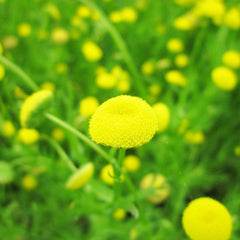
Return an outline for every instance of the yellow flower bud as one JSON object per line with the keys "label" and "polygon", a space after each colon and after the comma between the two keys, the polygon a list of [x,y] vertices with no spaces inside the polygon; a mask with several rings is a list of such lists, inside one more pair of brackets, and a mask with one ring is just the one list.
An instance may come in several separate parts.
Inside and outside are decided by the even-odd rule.
{"label": "yellow flower bud", "polygon": [[165,74],[165,78],[167,82],[183,87],[187,85],[187,80],[185,76],[180,72],[176,70],[172,70],[170,71]]}
{"label": "yellow flower bud", "polygon": [[184,47],[183,43],[180,39],[176,38],[172,38],[174,39],[170,39],[167,43],[167,49],[171,52],[178,53],[182,51],[183,51]]}
{"label": "yellow flower bud", "polygon": [[101,49],[93,42],[92,41],[88,41],[84,43],[82,47],[82,51],[86,59],[87,60],[91,62],[93,62],[97,61],[101,59],[103,54]]}
{"label": "yellow flower bud", "polygon": [[126,95],[120,95],[122,96],[115,97],[108,100],[101,105],[99,107],[93,115],[90,121],[89,128],[89,132],[92,139],[97,143],[116,148],[131,148],[138,147],[150,141],[154,135],[158,127],[157,118],[153,110],[145,101],[140,98]]}
{"label": "yellow flower bud", "polygon": [[139,170],[141,164],[140,160],[137,156],[133,155],[129,155],[125,157],[123,161],[123,169],[127,172],[135,172]]}
{"label": "yellow flower bud", "polygon": [[150,61],[145,62],[142,66],[141,69],[141,70],[144,75],[152,75],[154,72],[154,66],[152,62]]}
{"label": "yellow flower bud", "polygon": [[234,30],[236,30],[240,28],[240,13],[239,9],[235,8],[230,9],[226,14],[225,17],[225,24],[230,28]]}
{"label": "yellow flower bud", "polygon": [[45,5],[44,9],[48,14],[49,12],[49,14],[52,18],[56,20],[60,20],[61,16],[61,15],[58,9],[54,4],[50,3],[49,3]]}
{"label": "yellow flower bud", "polygon": [[228,51],[223,54],[222,59],[223,63],[228,67],[235,69],[238,69],[240,66],[240,53],[236,51]]}
{"label": "yellow flower bud", "polygon": [[162,132],[163,131],[168,127],[170,119],[170,111],[167,105],[163,103],[157,103],[152,106],[154,111],[155,111],[156,115],[158,119],[158,132]]}
{"label": "yellow flower bud", "polygon": [[123,21],[130,23],[132,23],[136,21],[138,16],[137,11],[132,7],[125,7],[121,12],[121,16]]}
{"label": "yellow flower bud", "polygon": [[[108,164],[102,168],[100,175],[101,180],[105,183],[109,185],[113,185],[114,183],[114,181],[115,175],[113,166],[110,164]],[[122,174],[120,177],[121,182],[122,181],[124,180],[124,176]]]}
{"label": "yellow flower bud", "polygon": [[205,138],[204,134],[202,133],[204,132],[198,131],[189,131],[191,130],[187,131],[185,135],[184,136],[184,140],[190,143],[195,144],[200,144],[204,142]]}
{"label": "yellow flower bud", "polygon": [[21,37],[27,37],[31,34],[32,28],[30,24],[26,23],[21,23],[18,27],[18,35]]}
{"label": "yellow flower bud", "polygon": [[66,44],[64,43],[68,42],[69,38],[69,34],[65,29],[61,28],[57,28],[53,30],[51,36],[52,39],[54,43],[58,44],[59,45]]}
{"label": "yellow flower bud", "polygon": [[23,188],[30,191],[31,190],[35,189],[37,187],[38,183],[35,177],[30,174],[28,174],[24,176],[21,181],[21,184]]}
{"label": "yellow flower bud", "polygon": [[6,137],[12,137],[15,133],[15,128],[13,124],[11,123],[13,122],[8,121],[4,121],[3,125],[2,134]]}
{"label": "yellow flower bud", "polygon": [[79,110],[79,114],[83,116],[88,117],[92,116],[98,107],[99,106],[99,102],[97,98],[95,97],[87,97],[83,99],[80,102]]}
{"label": "yellow flower bud", "polygon": [[118,23],[122,21],[122,15],[120,11],[114,11],[110,13],[109,17],[110,21],[114,23]]}
{"label": "yellow flower bud", "polygon": [[37,130],[33,129],[29,129],[23,128],[18,131],[18,137],[21,142],[27,145],[33,144],[33,143],[37,142],[39,138],[39,134]]}
{"label": "yellow flower bud", "polygon": [[175,63],[177,67],[182,68],[187,66],[189,62],[189,57],[185,54],[180,54],[176,56],[174,60]]}
{"label": "yellow flower bud", "polygon": [[52,137],[59,142],[63,141],[65,137],[64,131],[63,130],[59,128],[55,128],[51,133]]}
{"label": "yellow flower bud", "polygon": [[117,78],[112,74],[110,73],[105,72],[98,74],[96,79],[96,83],[98,87],[105,89],[110,89],[116,86],[117,82]]}
{"label": "yellow flower bud", "polygon": [[77,9],[77,15],[82,18],[89,18],[91,15],[91,10],[88,6],[82,5],[83,6],[79,6]]}
{"label": "yellow flower bud", "polygon": [[160,94],[161,90],[161,87],[157,84],[153,84],[149,86],[149,91],[151,95],[156,96],[159,94]]}
{"label": "yellow flower bud", "polygon": [[120,208],[119,208],[115,210],[113,214],[113,218],[117,221],[122,221],[126,216],[126,211],[124,209]]}
{"label": "yellow flower bud", "polygon": [[186,233],[191,239],[196,240],[226,240],[230,239],[231,234],[232,230],[232,221],[231,216],[227,209],[224,205],[217,201],[211,198],[207,197],[201,197],[190,202],[186,209],[184,211],[182,219],[183,227]]}
{"label": "yellow flower bud", "polygon": [[57,74],[63,74],[67,72],[68,71],[68,67],[67,64],[63,63],[59,63],[55,66],[55,70]]}

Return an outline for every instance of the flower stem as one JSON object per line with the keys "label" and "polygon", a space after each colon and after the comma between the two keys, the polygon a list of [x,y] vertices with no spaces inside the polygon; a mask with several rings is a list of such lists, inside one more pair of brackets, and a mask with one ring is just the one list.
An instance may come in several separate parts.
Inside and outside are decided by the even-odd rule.
{"label": "flower stem", "polygon": [[0,55],[0,62],[6,66],[4,67],[6,67],[10,69],[14,72],[20,77],[21,77],[24,82],[34,91],[37,91],[38,89],[38,87],[34,82],[22,69],[12,62],[5,57],[4,56]]}
{"label": "flower stem", "polygon": [[108,19],[102,10],[94,3],[90,0],[78,0],[81,2],[87,5],[92,9],[100,13],[102,22],[105,26],[111,36],[122,53],[125,61],[129,69],[129,70],[133,76],[135,83],[134,85],[136,86],[138,91],[141,96],[141,97],[146,98],[147,94],[146,93],[146,89],[144,86],[136,66],[133,60],[125,43],[123,39],[117,30],[114,26]]}

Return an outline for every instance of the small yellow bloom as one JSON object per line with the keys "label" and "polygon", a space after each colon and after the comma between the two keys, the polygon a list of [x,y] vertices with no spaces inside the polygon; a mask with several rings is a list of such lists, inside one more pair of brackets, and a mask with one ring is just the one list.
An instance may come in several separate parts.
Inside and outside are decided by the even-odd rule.
{"label": "small yellow bloom", "polygon": [[3,79],[5,75],[5,67],[4,69],[3,65],[0,64],[0,81],[3,80]]}
{"label": "small yellow bloom", "polygon": [[217,87],[223,90],[229,91],[234,89],[236,87],[237,83],[237,77],[235,73],[230,69],[226,67],[217,67],[212,71],[211,76],[214,83]]}
{"label": "small yellow bloom", "polygon": [[189,31],[195,28],[196,24],[197,24],[197,20],[195,16],[193,14],[189,13],[187,14],[186,14],[175,19],[174,23],[174,27],[177,29],[185,31]]}
{"label": "small yellow bloom", "polygon": [[151,190],[154,192],[148,195],[148,200],[153,203],[156,204],[158,204],[166,200],[166,199],[169,195],[170,191],[170,187],[166,180],[164,176],[160,174],[154,174],[152,173],[148,174],[142,179],[140,184],[140,188],[144,190]]}
{"label": "small yellow bloom", "polygon": [[28,96],[27,95],[20,87],[16,86],[14,89],[14,97],[18,99],[24,99]]}
{"label": "small yellow bloom", "polygon": [[225,18],[225,24],[230,28],[234,30],[238,30],[240,27],[240,10],[237,8],[233,8],[231,9],[226,13]]}
{"label": "small yellow bloom", "polygon": [[68,42],[69,38],[69,34],[68,31],[64,30],[66,29],[61,28],[57,28],[53,30],[51,36],[52,39],[54,43],[58,44],[59,45],[66,44],[64,43]]}
{"label": "small yellow bloom", "polygon": [[36,188],[38,184],[38,183],[35,177],[30,174],[25,175],[22,179],[21,182],[22,187],[27,190],[32,190]]}
{"label": "small yellow bloom", "polygon": [[58,9],[54,4],[50,3],[49,3],[45,5],[44,9],[52,18],[56,20],[60,20],[61,16],[61,15]]}
{"label": "small yellow bloom", "polygon": [[228,51],[223,54],[222,59],[223,63],[228,67],[235,69],[238,69],[240,66],[240,53],[236,51]]}
{"label": "small yellow bloom", "polygon": [[13,124],[11,123],[13,122],[8,121],[4,121],[3,125],[2,134],[6,137],[12,137],[15,133],[15,128]]}
{"label": "small yellow bloom", "polygon": [[21,37],[27,37],[31,34],[32,28],[30,24],[26,23],[21,23],[18,27],[18,35]]}
{"label": "small yellow bloom", "polygon": [[160,94],[161,90],[162,90],[160,86],[157,84],[151,84],[149,87],[149,91],[151,95],[156,96],[159,94]]}
{"label": "small yellow bloom", "polygon": [[66,184],[66,188],[69,189],[73,190],[78,189],[82,187],[88,183],[92,177],[94,173],[94,167],[93,163],[88,163],[84,165],[73,174],[69,179]]}
{"label": "small yellow bloom", "polygon": [[79,114],[83,116],[88,117],[92,116],[98,107],[99,106],[99,102],[97,98],[95,97],[90,97],[92,96],[88,97],[87,97],[81,100],[80,103],[79,110]]}
{"label": "small yellow bloom", "polygon": [[114,23],[118,23],[122,21],[122,15],[120,11],[114,11],[110,13],[109,17],[110,21]]}
{"label": "small yellow bloom", "polygon": [[88,41],[84,43],[82,47],[82,51],[86,59],[87,60],[91,62],[93,62],[97,61],[101,59],[103,54],[101,49],[93,42],[92,41]]}
{"label": "small yellow bloom", "polygon": [[52,91],[52,93],[55,89],[55,85],[53,83],[49,82],[45,82],[41,84],[41,89],[46,90]]}
{"label": "small yellow bloom", "polygon": [[96,78],[96,82],[97,86],[103,89],[111,89],[115,87],[117,83],[117,78],[111,73],[104,72],[99,74],[98,74]]}
{"label": "small yellow bloom", "polygon": [[207,197],[201,197],[190,202],[190,203],[184,211],[182,219],[183,227],[186,233],[191,239],[196,240],[226,240],[230,239],[231,234],[232,230],[232,221],[231,216],[227,209],[224,205],[217,201],[211,198]]}
{"label": "small yellow bloom", "polygon": [[121,10],[121,16],[123,21],[130,23],[132,23],[136,21],[138,16],[137,11],[132,7],[125,7],[125,8]]}
{"label": "small yellow bloom", "polygon": [[184,136],[185,141],[186,141],[193,144],[200,144],[204,142],[205,138],[204,134],[202,133],[204,132],[198,131],[193,131],[189,130],[189,132],[188,130]]}
{"label": "small yellow bloom", "polygon": [[18,137],[21,142],[27,145],[33,144],[33,143],[37,142],[39,138],[39,134],[37,130],[33,129],[32,129],[23,128],[18,131]]}
{"label": "small yellow bloom", "polygon": [[63,74],[67,72],[68,71],[68,67],[67,64],[63,63],[59,63],[55,66],[55,70],[57,74]]}
{"label": "small yellow bloom", "polygon": [[133,155],[129,155],[125,157],[123,161],[123,169],[128,172],[135,172],[139,170],[141,164],[140,160],[137,156]]}
{"label": "small yellow bloom", "polygon": [[119,208],[115,210],[113,214],[113,218],[117,221],[122,221],[126,216],[126,211],[124,209],[120,208]]}
{"label": "small yellow bloom", "polygon": [[185,76],[180,72],[176,70],[172,70],[170,71],[165,74],[165,78],[167,82],[183,87],[187,85],[187,80]]}
{"label": "small yellow bloom", "polygon": [[154,72],[154,66],[152,62],[151,61],[147,61],[142,65],[141,70],[144,75],[152,75]]}
{"label": "small yellow bloom", "polygon": [[170,111],[167,105],[163,103],[157,103],[152,106],[152,107],[154,111],[155,112],[158,119],[158,132],[162,132],[163,131],[168,127],[170,119]]}
{"label": "small yellow bloom", "polygon": [[174,60],[175,63],[177,67],[182,68],[187,66],[189,62],[189,57],[185,54],[180,54],[176,56]]}
{"label": "small yellow bloom", "polygon": [[114,77],[116,78],[117,82],[117,87],[118,91],[123,92],[121,93],[125,93],[129,91],[131,86],[130,85],[130,77],[127,71],[125,71],[119,66],[115,66],[112,70],[111,72]]}
{"label": "small yellow bloom", "polygon": [[12,167],[8,162],[0,161],[0,185],[2,184],[6,184],[12,182],[12,181],[14,178],[14,172]]}
{"label": "small yellow bloom", "polygon": [[[114,183],[114,181],[115,175],[113,166],[110,164],[108,164],[104,166],[101,171],[100,176],[101,180],[105,183],[109,185],[113,185]],[[122,181],[124,180],[124,176],[122,174],[120,177],[121,182]]]}
{"label": "small yellow bloom", "polygon": [[40,114],[42,114],[43,110],[47,109],[51,103],[53,95],[51,91],[47,90],[41,90],[36,92],[28,97],[26,99],[22,105],[20,112],[20,120],[21,126],[25,128],[31,126],[35,126],[39,124]]}
{"label": "small yellow bloom", "polygon": [[52,137],[59,142],[63,141],[65,137],[64,131],[63,130],[59,128],[55,128],[51,133]]}
{"label": "small yellow bloom", "polygon": [[77,9],[77,15],[82,18],[87,18],[91,17],[92,11],[91,13],[91,9],[87,6],[83,5],[81,7],[80,5]]}
{"label": "small yellow bloom", "polygon": [[167,43],[167,49],[171,52],[178,53],[183,51],[184,47],[183,43],[180,39],[176,38],[172,38],[174,39],[170,39]]}
{"label": "small yellow bloom", "polygon": [[101,105],[99,107],[93,115],[90,121],[89,128],[89,132],[92,139],[96,142],[100,144],[117,148],[131,148],[138,147],[150,141],[154,135],[158,127],[157,118],[153,110],[145,101],[140,98],[126,95],[120,95],[122,96],[115,97],[108,100]]}

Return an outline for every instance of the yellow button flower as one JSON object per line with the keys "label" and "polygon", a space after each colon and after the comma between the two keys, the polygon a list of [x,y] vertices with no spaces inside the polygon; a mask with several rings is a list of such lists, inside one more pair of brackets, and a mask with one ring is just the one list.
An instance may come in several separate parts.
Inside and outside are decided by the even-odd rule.
{"label": "yellow button flower", "polygon": [[240,53],[236,51],[228,51],[223,54],[222,59],[223,63],[228,67],[235,69],[238,69],[240,66]]}
{"label": "yellow button flower", "polygon": [[[115,177],[114,173],[114,169],[112,165],[110,164],[108,164],[102,168],[100,175],[101,180],[105,183],[109,185],[113,185],[114,183],[114,179]],[[120,177],[121,182],[122,181],[124,180],[124,176],[122,174]]]}
{"label": "yellow button flower", "polygon": [[40,90],[31,95],[27,98],[26,99],[22,105],[20,112],[20,120],[21,126],[25,128],[28,127],[33,127],[39,124],[41,117],[42,112],[46,109],[48,108],[51,103],[52,99],[53,96],[51,91],[47,90]]}
{"label": "yellow button flower", "polygon": [[141,164],[140,160],[137,156],[133,155],[129,155],[125,157],[123,161],[123,169],[128,172],[135,172],[139,169]]}
{"label": "yellow button flower", "polygon": [[64,43],[68,42],[69,38],[69,34],[68,31],[62,28],[57,28],[53,30],[51,36],[52,39],[54,43],[59,44],[57,45],[66,44]]}
{"label": "yellow button flower", "polygon": [[8,121],[4,121],[3,125],[2,134],[6,137],[12,137],[15,133],[15,128],[13,124],[11,123],[13,122]]}
{"label": "yellow button flower", "polygon": [[38,183],[35,177],[30,174],[25,175],[22,179],[21,182],[22,187],[27,190],[32,190],[36,188]]}
{"label": "yellow button flower", "polygon": [[27,145],[33,144],[33,143],[37,142],[39,138],[39,134],[37,130],[33,129],[32,129],[23,128],[18,131],[18,137],[21,142]]}
{"label": "yellow button flower", "polygon": [[162,89],[158,84],[151,84],[149,87],[149,93],[154,96],[157,96],[159,93],[160,95],[160,93]]}
{"label": "yellow button flower", "polygon": [[82,5],[83,6],[79,6],[77,9],[77,15],[82,18],[88,18],[90,17],[92,13],[90,8],[88,6]]}
{"label": "yellow button flower", "polygon": [[18,27],[18,35],[21,37],[27,37],[31,34],[32,28],[30,24],[26,23],[21,23]]}
{"label": "yellow button flower", "polygon": [[64,131],[63,130],[59,128],[57,128],[53,129],[53,131],[51,132],[51,136],[56,140],[59,142],[63,141],[65,137]]}
{"label": "yellow button flower", "polygon": [[124,7],[126,8],[122,9],[121,14],[122,20],[126,22],[131,23],[136,21],[138,16],[137,11],[132,7]]}
{"label": "yellow button flower", "polygon": [[55,85],[51,82],[45,82],[41,84],[41,89],[48,90],[53,92],[55,89]]}
{"label": "yellow button flower", "polygon": [[150,141],[154,135],[158,127],[157,118],[153,110],[145,101],[140,98],[126,95],[122,95],[117,97],[112,98],[103,103],[96,111],[92,117],[90,121],[89,128],[89,132],[92,139],[97,143],[116,148],[131,148],[138,147]]}
{"label": "yellow button flower", "polygon": [[152,75],[154,72],[154,66],[152,62],[151,61],[147,61],[141,66],[141,70],[144,75]]}
{"label": "yellow button flower", "polygon": [[204,142],[205,138],[204,133],[200,131],[193,131],[189,130],[189,132],[188,130],[184,136],[184,140],[190,143],[195,144],[200,144]]}
{"label": "yellow button flower", "polygon": [[140,184],[140,188],[144,190],[151,191],[153,192],[148,195],[148,200],[153,203],[156,204],[158,204],[166,200],[166,199],[169,195],[170,191],[170,187],[166,180],[164,176],[160,174],[154,174],[152,173],[148,174],[142,179]]}
{"label": "yellow button flower", "polygon": [[94,173],[94,167],[93,163],[88,163],[84,165],[70,177],[66,184],[66,188],[69,189],[73,190],[78,189],[82,187],[88,183],[92,177]]}
{"label": "yellow button flower", "polygon": [[103,89],[110,89],[116,86],[117,82],[117,78],[111,73],[104,72],[99,74],[98,74],[96,78],[96,82],[97,86]]}
{"label": "yellow button flower", "polygon": [[206,197],[202,197],[194,200],[190,203],[184,211],[182,221],[184,229],[187,235],[193,240],[226,240],[230,239],[231,234],[232,230],[232,221],[231,216],[227,209],[224,205],[217,201],[211,198]]}
{"label": "yellow button flower", "polygon": [[90,96],[85,98],[80,101],[79,111],[80,115],[87,117],[88,117],[92,116],[98,107],[99,106],[99,102],[97,98],[95,97]]}
{"label": "yellow button flower", "polygon": [[118,23],[122,21],[122,15],[120,11],[112,11],[109,16],[110,21],[114,23]]}
{"label": "yellow button flower", "polygon": [[234,30],[236,30],[240,28],[240,12],[238,8],[234,8],[230,9],[226,14],[225,17],[225,24],[230,28]]}
{"label": "yellow button flower", "polygon": [[57,74],[63,74],[67,72],[68,71],[68,67],[67,64],[63,63],[59,63],[55,66],[55,70]]}
{"label": "yellow button flower", "polygon": [[101,49],[93,42],[92,41],[88,41],[84,43],[82,47],[82,51],[86,59],[87,60],[91,62],[93,62],[97,61],[101,59],[103,54]]}
{"label": "yellow button flower", "polygon": [[167,82],[177,85],[182,87],[187,85],[187,80],[185,76],[179,71],[176,70],[172,70],[170,71],[165,74],[165,78]]}
{"label": "yellow button flower", "polygon": [[163,103],[157,103],[153,105],[153,109],[155,112],[158,119],[158,132],[162,132],[163,131],[168,127],[170,119],[170,111],[167,105]]}
{"label": "yellow button flower", "polygon": [[237,83],[237,77],[235,73],[233,71],[226,67],[218,67],[214,69],[211,74],[212,79],[215,85],[220,88],[220,89],[229,91],[234,89],[236,87]]}
{"label": "yellow button flower", "polygon": [[178,53],[182,51],[183,51],[184,47],[183,43],[180,39],[176,38],[172,38],[174,39],[170,39],[167,43],[167,49],[171,52]]}
{"label": "yellow button flower", "polygon": [[185,31],[193,30],[196,25],[197,21],[193,14],[189,14],[191,13],[187,14],[186,14],[175,19],[174,23],[174,27],[177,29]]}
{"label": "yellow button flower", "polygon": [[176,56],[174,60],[175,63],[177,67],[182,68],[187,66],[189,62],[189,57],[185,54],[180,54]]}
{"label": "yellow button flower", "polygon": [[126,211],[124,209],[120,208],[119,208],[115,210],[113,214],[113,218],[118,221],[122,221],[126,216]]}

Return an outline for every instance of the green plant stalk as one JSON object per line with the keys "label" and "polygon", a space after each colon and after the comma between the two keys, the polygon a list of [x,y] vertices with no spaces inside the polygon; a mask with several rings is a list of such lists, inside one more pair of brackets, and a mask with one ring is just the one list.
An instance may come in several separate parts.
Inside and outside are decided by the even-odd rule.
{"label": "green plant stalk", "polygon": [[125,61],[129,69],[129,70],[133,76],[135,84],[140,96],[144,98],[148,97],[147,96],[146,89],[143,83],[141,80],[140,74],[139,74],[136,66],[123,39],[117,30],[114,26],[108,19],[105,14],[96,4],[89,0],[78,0],[88,6],[92,9],[100,13],[102,22],[105,26],[123,55]]}
{"label": "green plant stalk", "polygon": [[24,82],[32,89],[30,90],[37,91],[39,89],[38,87],[30,77],[20,68],[15,64],[9,60],[5,57],[1,55],[0,56],[0,62],[6,67],[10,69],[20,77],[21,77]]}

